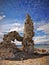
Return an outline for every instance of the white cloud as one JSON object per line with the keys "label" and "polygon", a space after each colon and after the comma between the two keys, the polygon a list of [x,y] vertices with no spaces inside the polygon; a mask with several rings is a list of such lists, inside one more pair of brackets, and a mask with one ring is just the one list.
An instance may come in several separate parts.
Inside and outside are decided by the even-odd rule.
{"label": "white cloud", "polygon": [[43,36],[39,35],[39,36],[33,38],[36,45],[36,43],[41,43],[42,43],[42,44],[46,42],[47,43],[49,43],[49,23],[45,24],[47,23],[42,22],[41,23],[37,23],[37,25],[35,22],[35,32],[38,31],[44,31],[45,35],[44,33]]}
{"label": "white cloud", "polygon": [[11,32],[12,31],[23,32],[23,27],[24,29],[23,24],[19,23],[11,23],[13,24],[8,24],[2,25],[2,29],[1,32]]}
{"label": "white cloud", "polygon": [[33,38],[36,45],[38,43],[41,44],[39,43],[49,42],[49,37],[46,37],[46,35],[42,36],[38,36]]}
{"label": "white cloud", "polygon": [[17,45],[22,45],[22,42],[16,40],[13,42]]}
{"label": "white cloud", "polygon": [[15,44],[18,45],[22,45],[22,42],[18,41],[15,39],[13,43],[13,41],[10,42]]}
{"label": "white cloud", "polygon": [[2,32],[3,34],[13,31],[17,31],[18,33],[23,32],[23,27],[24,29],[23,24],[19,23],[13,23],[11,24],[6,24],[2,25],[2,30],[0,30],[1,34],[0,32],[0,41],[3,37],[2,36]]}
{"label": "white cloud", "polygon": [[4,19],[6,16],[4,15],[1,16],[0,14],[0,20]]}
{"label": "white cloud", "polygon": [[47,34],[49,34],[49,23],[46,24],[36,29],[39,31],[42,30]]}
{"label": "white cloud", "polygon": [[13,31],[22,32],[23,32],[24,27],[23,24],[18,23],[14,23],[13,26],[14,27],[10,29],[9,32]]}
{"label": "white cloud", "polygon": [[34,24],[34,28],[35,30],[40,27],[44,25],[45,25],[45,21],[43,20],[39,21],[35,21]]}

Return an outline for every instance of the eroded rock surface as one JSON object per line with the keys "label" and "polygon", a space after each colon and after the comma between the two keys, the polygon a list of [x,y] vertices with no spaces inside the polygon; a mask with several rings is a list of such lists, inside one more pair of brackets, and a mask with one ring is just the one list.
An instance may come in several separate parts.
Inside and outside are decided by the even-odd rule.
{"label": "eroded rock surface", "polygon": [[16,54],[21,51],[19,48],[17,48],[16,44],[12,43],[11,44],[11,40],[15,41],[13,40],[17,39],[18,41],[22,41],[23,38],[15,31],[11,31],[13,32],[9,32],[8,34],[4,35],[3,41],[0,43],[0,59],[4,59],[9,58],[7,59],[14,58],[15,58],[15,54]]}
{"label": "eroded rock surface", "polygon": [[9,32],[6,36],[5,34],[3,40],[5,41],[9,41],[13,40],[13,42],[16,38],[17,41],[22,41],[23,39],[24,38],[20,36],[18,32],[14,31],[11,32]]}
{"label": "eroded rock surface", "polygon": [[33,23],[30,16],[27,14],[26,19],[26,21],[24,27],[24,34],[23,43],[22,43],[24,47],[24,49],[23,47],[24,51],[30,54],[34,52],[34,40],[33,42],[32,38],[34,35],[34,28]]}

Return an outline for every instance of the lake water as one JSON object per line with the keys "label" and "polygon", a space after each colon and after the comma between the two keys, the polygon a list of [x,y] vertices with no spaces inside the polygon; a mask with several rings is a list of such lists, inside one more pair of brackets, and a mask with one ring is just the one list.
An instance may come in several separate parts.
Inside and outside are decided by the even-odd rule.
{"label": "lake water", "polygon": [[[35,43],[34,48],[40,48],[49,49],[49,44],[36,44]],[[23,46],[21,45],[17,45],[18,48],[21,48]]]}
{"label": "lake water", "polygon": [[49,49],[49,44],[37,44],[33,46],[36,48],[43,48],[46,49],[44,48]]}

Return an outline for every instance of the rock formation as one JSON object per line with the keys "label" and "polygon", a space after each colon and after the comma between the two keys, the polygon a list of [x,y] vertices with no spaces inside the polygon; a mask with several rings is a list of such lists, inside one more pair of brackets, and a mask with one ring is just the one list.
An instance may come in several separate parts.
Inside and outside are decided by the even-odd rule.
{"label": "rock formation", "polygon": [[30,54],[34,52],[34,43],[32,39],[32,38],[34,35],[34,28],[33,23],[30,16],[27,14],[26,19],[26,21],[24,27],[24,34],[23,43],[22,41],[24,51]]}
{"label": "rock formation", "polygon": [[[13,43],[10,42],[13,41],[16,39],[17,41],[21,41],[22,43],[23,49],[22,53],[23,52],[25,51],[25,53],[28,52],[26,53],[30,54],[34,52],[34,40],[33,42],[32,38],[34,35],[34,30],[33,32],[34,28],[33,23],[30,16],[28,14],[26,17],[26,21],[24,27],[24,36],[22,37],[17,33],[19,32],[14,31],[7,33],[9,34],[4,35],[3,41],[0,43],[0,58],[4,59],[7,58],[12,57],[13,59],[15,52],[17,55],[18,51],[22,51],[21,50],[17,48],[17,46]],[[21,54],[20,53],[20,55],[21,55]]]}
{"label": "rock formation", "polygon": [[14,43],[12,43],[4,41],[5,42],[1,42],[0,45],[0,59],[13,58],[14,58],[15,55],[13,55],[19,51],[21,50],[19,49],[18,49]]}
{"label": "rock formation", "polygon": [[4,35],[3,41],[4,39],[4,41],[8,41],[8,42],[12,40],[13,42],[16,38],[17,41],[22,41],[23,40],[23,36],[22,38],[18,33],[19,32],[13,31],[11,32],[7,33],[9,34]]}
{"label": "rock formation", "polygon": [[12,31],[12,32],[7,33],[9,34],[4,35],[3,41],[0,43],[0,59],[13,58],[15,57],[14,53],[15,54],[20,51],[21,51],[21,50],[17,48],[16,44],[12,43],[11,44],[11,40],[15,41],[13,40],[16,39],[19,41],[22,41],[23,39],[16,31]]}

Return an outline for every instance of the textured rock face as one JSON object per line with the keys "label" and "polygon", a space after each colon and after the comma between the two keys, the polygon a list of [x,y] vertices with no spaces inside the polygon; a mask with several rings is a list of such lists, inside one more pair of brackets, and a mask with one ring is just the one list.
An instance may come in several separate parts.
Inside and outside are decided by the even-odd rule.
{"label": "textured rock face", "polygon": [[17,39],[18,41],[22,41],[23,38],[15,31],[11,31],[13,32],[9,32],[6,36],[5,34],[3,40],[0,44],[0,59],[3,59],[10,58],[8,59],[13,58],[15,57],[14,53],[15,54],[20,51],[21,51],[21,50],[17,48],[17,46],[13,43],[11,43],[11,40]]}
{"label": "textured rock face", "polygon": [[22,38],[18,33],[19,32],[13,31],[11,32],[9,32],[6,36],[5,34],[3,40],[5,41],[9,41],[13,40],[13,42],[16,38],[18,41],[22,41],[23,40],[23,36]]}
{"label": "textured rock face", "polygon": [[34,31],[33,23],[30,16],[28,14],[26,17],[26,21],[24,27],[24,34],[23,43],[22,43],[24,47],[23,46],[24,51],[30,54],[34,52],[34,43],[32,39],[33,35],[34,37],[34,33],[33,29]]}
{"label": "textured rock face", "polygon": [[17,48],[17,46],[13,43],[11,43],[9,42],[4,41],[0,43],[0,58],[3,59],[10,58],[8,59],[16,57],[14,56],[16,55],[13,55],[19,51],[21,50]]}
{"label": "textured rock face", "polygon": [[27,38],[32,39],[32,38],[34,35],[34,30],[33,32],[34,28],[33,23],[30,16],[28,14],[26,17],[26,21],[24,27],[24,37]]}

